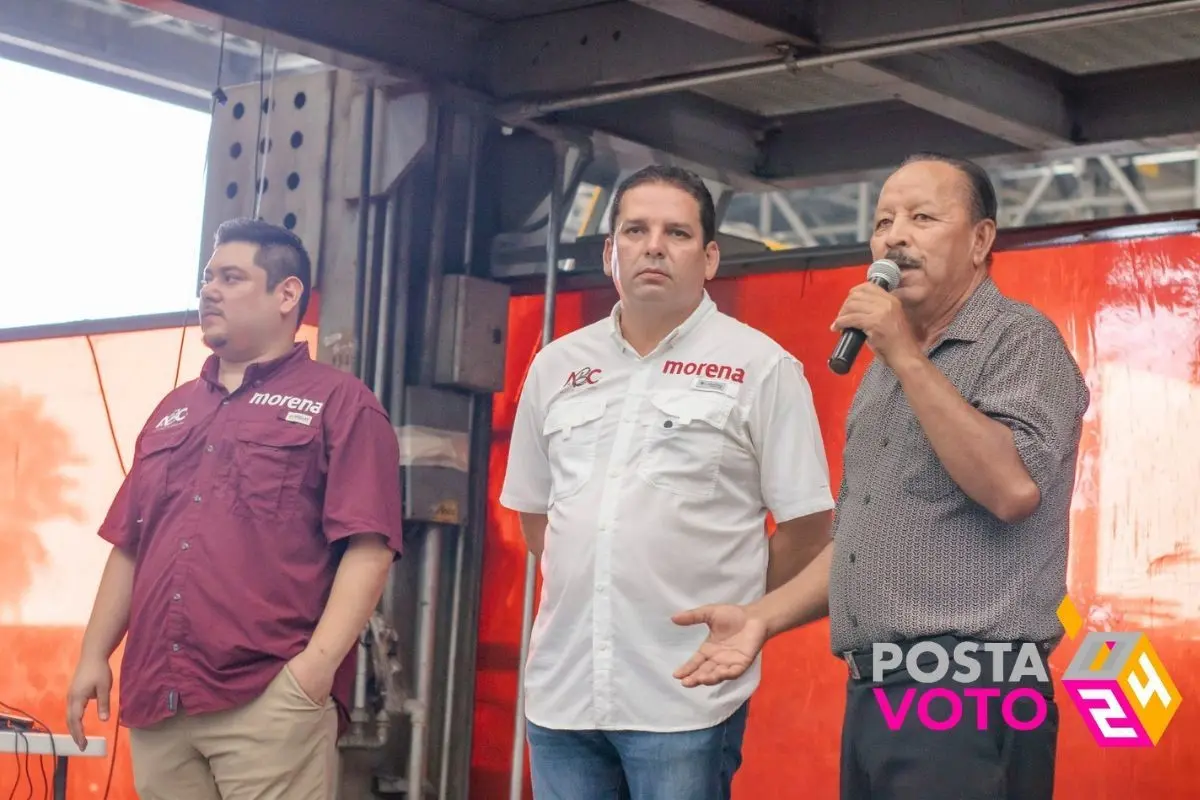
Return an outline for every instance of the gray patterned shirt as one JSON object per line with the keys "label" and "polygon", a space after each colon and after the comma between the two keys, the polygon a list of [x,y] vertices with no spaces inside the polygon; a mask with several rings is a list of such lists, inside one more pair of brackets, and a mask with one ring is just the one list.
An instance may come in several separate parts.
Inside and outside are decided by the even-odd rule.
{"label": "gray patterned shirt", "polygon": [[1042,497],[1033,515],[1009,525],[966,496],[941,464],[891,370],[877,358],[867,370],[848,414],[842,483],[837,502],[830,593],[831,642],[834,653],[917,637],[951,634],[988,640],[1056,641],[1063,633],[1055,612],[1066,591],[1068,524],[1082,420],[1090,399],[1086,383],[1055,324],[1032,307],[1004,297],[989,277],[978,287],[927,355],[972,406],[1012,429],[1018,451]]}

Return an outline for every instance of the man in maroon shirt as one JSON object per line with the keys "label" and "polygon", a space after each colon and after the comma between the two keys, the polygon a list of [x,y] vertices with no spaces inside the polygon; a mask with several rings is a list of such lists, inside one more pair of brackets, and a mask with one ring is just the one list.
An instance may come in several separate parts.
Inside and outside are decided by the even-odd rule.
{"label": "man in maroon shirt", "polygon": [[99,532],[112,545],[68,697],[67,723],[75,741],[84,746],[82,716],[89,700],[96,699],[101,720],[107,720],[112,679],[109,658],[127,632],[120,686],[120,722],[130,730],[135,785],[142,800],[325,800],[334,796],[339,722],[344,720],[353,682],[352,648],[380,598],[389,568],[402,549],[398,443],[385,411],[365,385],[348,373],[311,360],[306,345],[293,341],[308,300],[310,261],[299,239],[287,230],[256,220],[235,220],[220,226],[199,301],[204,343],[214,351],[198,378],[174,390],[160,403],[137,438],[133,463]]}

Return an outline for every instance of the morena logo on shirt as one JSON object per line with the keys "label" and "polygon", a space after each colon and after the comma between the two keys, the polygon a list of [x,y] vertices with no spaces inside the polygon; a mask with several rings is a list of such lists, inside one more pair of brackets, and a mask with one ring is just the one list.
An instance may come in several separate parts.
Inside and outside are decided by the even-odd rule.
{"label": "morena logo on shirt", "polygon": [[563,388],[567,388],[572,387],[577,388],[586,385],[593,385],[598,382],[600,376],[603,370],[589,367],[584,368],[571,372],[564,383]]}
{"label": "morena logo on shirt", "polygon": [[249,402],[253,405],[263,405],[277,407],[285,407],[293,411],[309,412],[313,414],[319,414],[323,407],[323,402],[309,399],[278,394],[260,393],[253,394]]}
{"label": "morena logo on shirt", "polygon": [[730,380],[740,384],[744,382],[745,376],[745,370],[727,365],[699,362],[668,361],[664,362],[662,373],[667,374],[694,376],[700,376],[713,379]]}

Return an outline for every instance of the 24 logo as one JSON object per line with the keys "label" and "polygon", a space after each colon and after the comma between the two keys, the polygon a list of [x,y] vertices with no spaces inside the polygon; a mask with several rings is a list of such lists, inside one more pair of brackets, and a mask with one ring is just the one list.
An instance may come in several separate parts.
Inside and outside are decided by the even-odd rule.
{"label": "24 logo", "polygon": [[[1159,742],[1182,702],[1182,696],[1147,636],[1140,632],[1106,632],[1092,631],[1086,636],[1063,676],[1063,684],[1099,745],[1106,747],[1152,747]],[[1082,618],[1068,596],[1059,607],[1059,616],[1069,637],[1074,638],[1082,627]]]}

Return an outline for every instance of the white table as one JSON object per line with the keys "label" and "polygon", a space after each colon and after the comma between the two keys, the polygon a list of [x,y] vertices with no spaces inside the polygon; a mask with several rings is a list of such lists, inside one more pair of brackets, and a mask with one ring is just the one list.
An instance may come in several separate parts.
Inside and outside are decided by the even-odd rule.
{"label": "white table", "polygon": [[82,752],[68,734],[53,734],[28,732],[20,733],[9,730],[0,730],[0,754],[25,756],[27,747],[29,756],[55,756],[53,772],[53,797],[57,800],[66,800],[67,767],[69,757],[105,758],[108,754],[107,741],[104,737],[87,737],[87,749]]}

